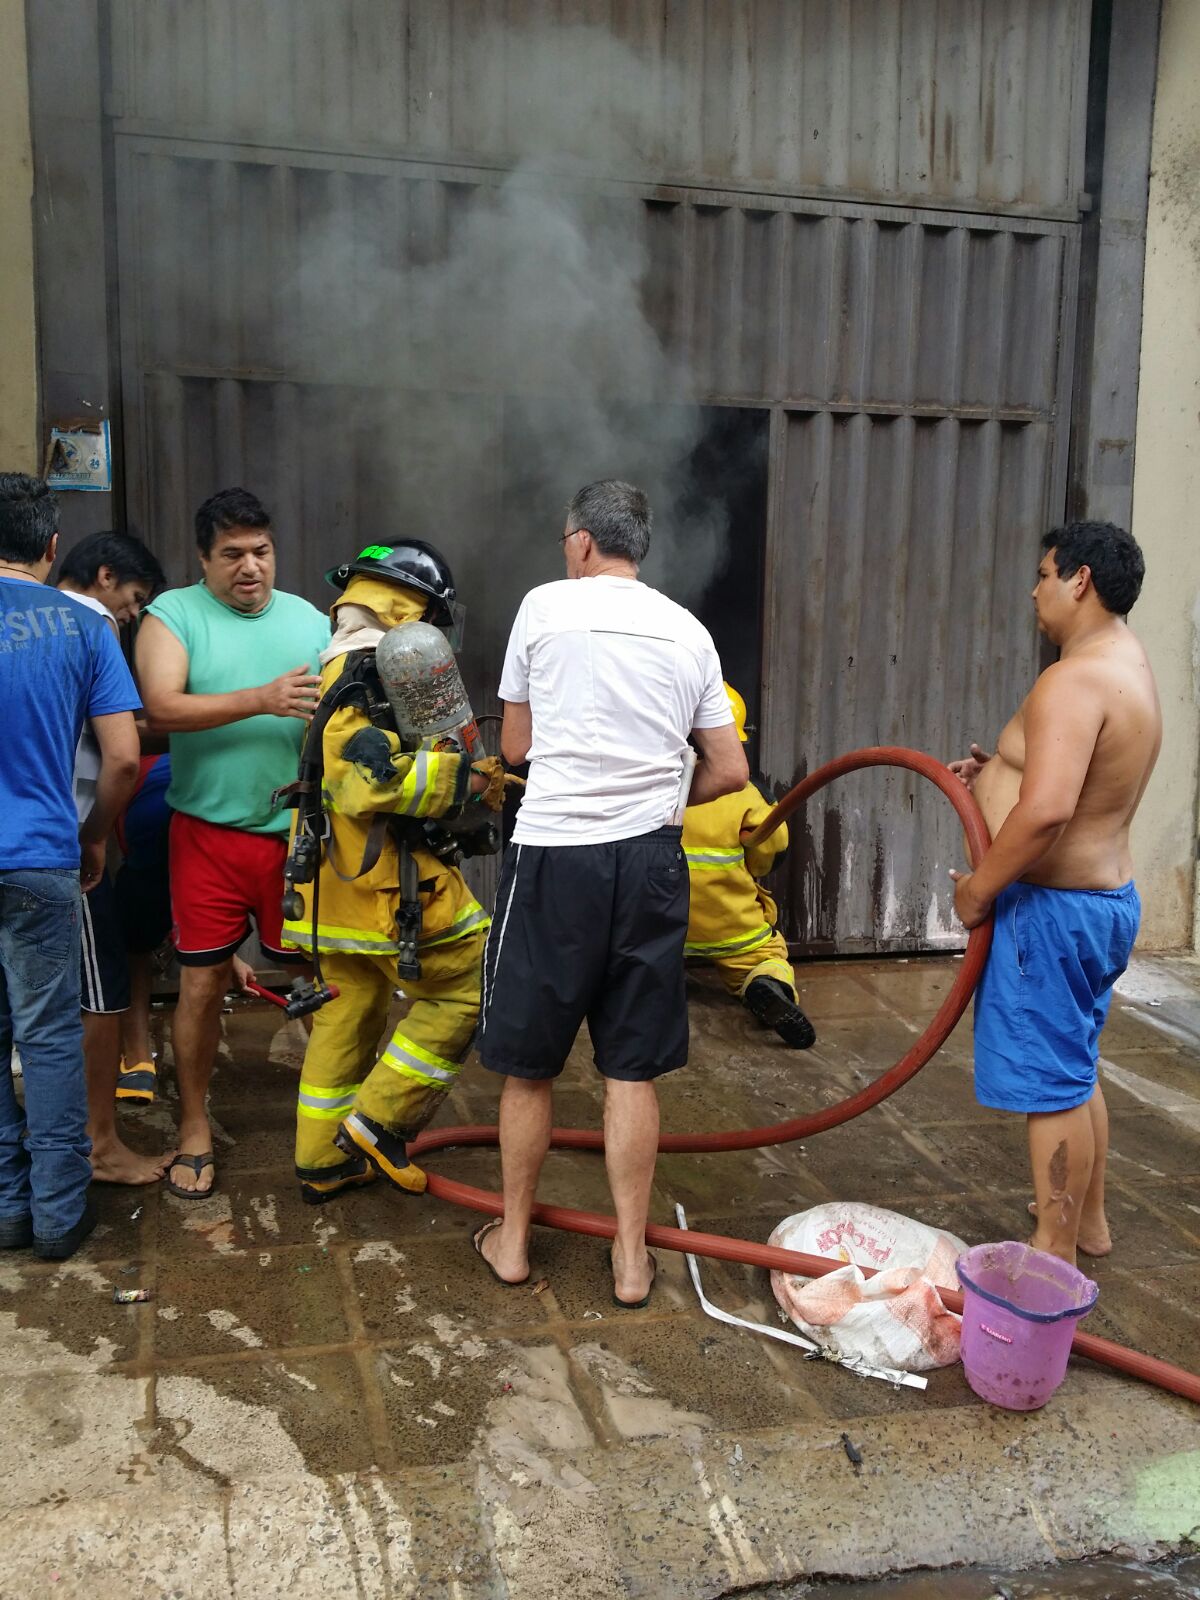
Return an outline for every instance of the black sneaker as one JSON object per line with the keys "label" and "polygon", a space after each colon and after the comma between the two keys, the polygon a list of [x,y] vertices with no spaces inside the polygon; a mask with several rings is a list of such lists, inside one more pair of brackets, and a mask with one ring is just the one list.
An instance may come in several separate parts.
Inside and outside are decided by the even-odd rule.
{"label": "black sneaker", "polygon": [[16,1249],[27,1248],[33,1244],[33,1230],[31,1216],[26,1216],[0,1219],[0,1249]]}
{"label": "black sneaker", "polygon": [[745,1005],[760,1022],[774,1030],[792,1049],[807,1049],[816,1042],[815,1029],[784,984],[770,977],[753,979],[743,995]]}
{"label": "black sneaker", "polygon": [[82,1215],[77,1223],[64,1234],[53,1237],[33,1236],[33,1251],[38,1257],[48,1260],[64,1260],[72,1257],[97,1226],[97,1214],[92,1202],[88,1198]]}

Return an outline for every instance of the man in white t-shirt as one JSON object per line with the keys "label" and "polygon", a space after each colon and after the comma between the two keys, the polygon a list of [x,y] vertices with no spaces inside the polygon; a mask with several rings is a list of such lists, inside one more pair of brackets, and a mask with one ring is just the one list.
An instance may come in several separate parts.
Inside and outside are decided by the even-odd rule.
{"label": "man in white t-shirt", "polygon": [[615,1304],[634,1309],[647,1303],[656,1267],[644,1238],[660,1125],[654,1079],[686,1063],[688,1043],[683,948],[688,918],[688,878],[677,817],[690,733],[702,757],[690,794],[696,804],[742,788],[749,776],[710,634],[689,612],[637,580],[650,541],[651,513],[643,492],[612,479],[588,485],[572,501],[562,536],[568,579],[534,588],[525,598],[512,628],[499,691],[505,706],[501,750],[510,764],[530,763],[529,781],[503,868],[484,965],[480,1052],[486,1067],[504,1075],[500,1123],[505,1213],[476,1232],[474,1246],[498,1280],[515,1286],[529,1277],[528,1237],[537,1180],[550,1142],[552,1087],[585,1018],[605,1088],[605,1160],[618,1220],[612,1256]]}

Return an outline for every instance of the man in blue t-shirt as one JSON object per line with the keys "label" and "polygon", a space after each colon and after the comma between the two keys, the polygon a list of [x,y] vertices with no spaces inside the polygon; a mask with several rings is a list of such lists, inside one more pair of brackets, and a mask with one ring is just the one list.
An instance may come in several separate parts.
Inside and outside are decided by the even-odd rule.
{"label": "man in blue t-shirt", "polygon": [[[65,1259],[74,1253],[96,1224],[86,1191],[91,1178],[80,1008],[80,891],[96,884],[104,872],[105,841],[138,776],[139,743],[133,713],[141,703],[109,623],[46,582],[57,551],[58,504],[43,481],[20,473],[0,473],[0,703],[8,713],[4,762],[0,766],[0,1062],[7,1068],[14,1043],[22,1058],[25,1106],[19,1104],[11,1071],[0,1069],[0,1248],[28,1247],[44,1259]],[[84,721],[89,718],[100,756],[93,807],[80,830],[73,789],[76,750]]]}

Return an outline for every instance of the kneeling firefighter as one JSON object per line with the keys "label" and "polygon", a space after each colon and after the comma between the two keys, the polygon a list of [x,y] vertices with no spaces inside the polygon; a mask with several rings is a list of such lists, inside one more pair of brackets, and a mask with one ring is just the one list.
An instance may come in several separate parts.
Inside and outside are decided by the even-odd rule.
{"label": "kneeling firefighter", "polygon": [[[766,818],[772,807],[751,781],[742,790],[684,810],[682,844],[689,869],[690,909],[684,955],[709,961],[716,966],[728,991],[738,997],[761,1023],[774,1029],[792,1048],[805,1049],[815,1042],[815,1030],[799,1005],[794,973],[783,937],[777,931],[778,911],[771,894],[756,880],[767,873],[788,845],[786,824],[757,846],[749,849],[744,841]],[[745,701],[729,683],[725,684],[740,741],[747,742]]]}
{"label": "kneeling firefighter", "polygon": [[[315,1014],[299,1089],[295,1162],[304,1200],[316,1205],[380,1175],[411,1193],[425,1190],[425,1174],[408,1160],[405,1144],[427,1124],[456,1080],[474,1032],[479,1007],[482,957],[489,917],[472,895],[457,865],[462,856],[497,849],[498,830],[490,818],[503,804],[504,777],[500,761],[484,754],[452,651],[437,628],[453,628],[457,601],[450,570],[436,549],[416,540],[368,549],[325,576],[344,593],[332,608],[334,635],[322,658],[322,696],[302,752],[298,782],[287,791],[297,812],[285,874],[285,938],[314,957],[318,979],[337,995]],[[398,981],[411,1004],[380,1057],[374,1058]]]}

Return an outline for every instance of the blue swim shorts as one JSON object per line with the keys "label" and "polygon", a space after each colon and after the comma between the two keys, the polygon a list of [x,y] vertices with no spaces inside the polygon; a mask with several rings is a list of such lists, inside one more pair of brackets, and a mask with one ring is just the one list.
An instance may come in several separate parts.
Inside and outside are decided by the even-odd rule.
{"label": "blue swim shorts", "polygon": [[1110,1008],[1112,985],[1126,968],[1139,925],[1141,904],[1133,881],[1115,890],[1080,890],[1043,887],[1017,881],[996,899],[994,934],[988,960],[974,999],[974,1062],[976,1099],[985,1106],[1027,1113],[1049,1113],[1072,1109],[1088,1101],[1096,1085],[1099,1036]]}

